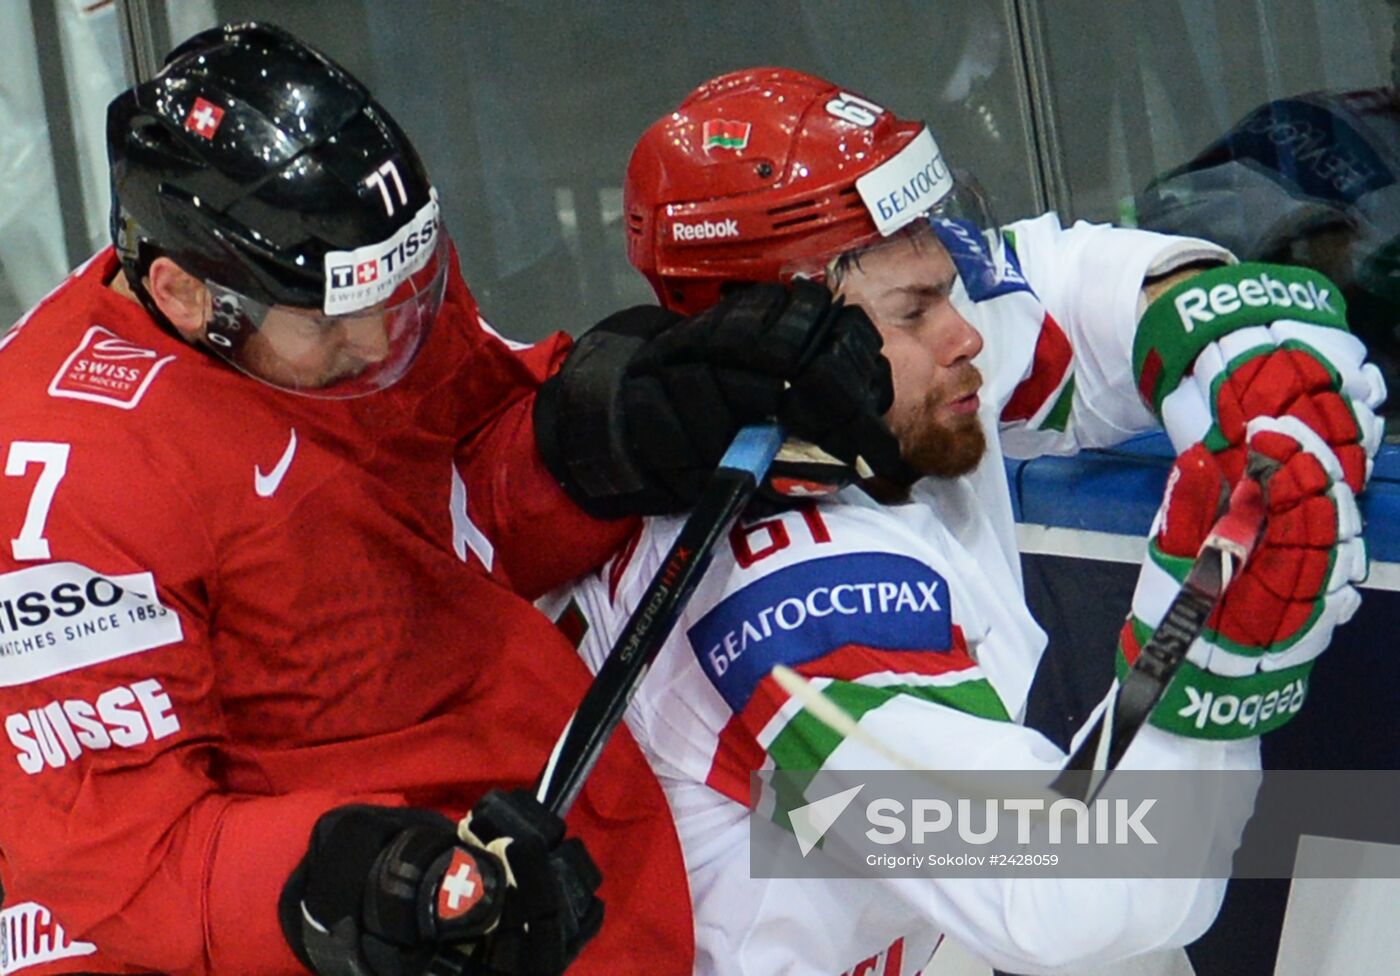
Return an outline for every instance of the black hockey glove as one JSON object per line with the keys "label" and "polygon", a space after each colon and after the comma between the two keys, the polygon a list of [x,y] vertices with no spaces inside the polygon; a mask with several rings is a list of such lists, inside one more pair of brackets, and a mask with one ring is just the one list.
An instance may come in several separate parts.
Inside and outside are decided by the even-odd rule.
{"label": "black hockey glove", "polygon": [[477,805],[467,819],[467,840],[461,840],[453,821],[433,811],[354,805],[337,808],[322,816],[313,829],[309,849],[284,888],[279,907],[283,934],[302,963],[319,976],[499,976],[542,976],[561,973],[602,925],[603,903],[593,895],[602,877],[578,838],[564,840],[565,826],[524,791],[490,792]]}
{"label": "black hockey glove", "polygon": [[[901,482],[914,480],[900,458],[897,442],[881,419],[893,398],[889,364],[880,354],[881,338],[862,310],[833,300],[825,287],[801,280],[790,291],[778,285],[751,285],[731,291],[713,308],[687,319],[656,306],[640,306],[614,314],[581,337],[560,371],[543,385],[533,409],[539,448],[547,467],[582,509],[598,517],[675,512],[692,505],[737,430],[744,424],[777,420],[790,435],[817,445],[844,463],[844,481],[872,472]],[[831,479],[831,465],[796,464],[787,472],[781,454],[770,477],[770,486],[787,478]]]}

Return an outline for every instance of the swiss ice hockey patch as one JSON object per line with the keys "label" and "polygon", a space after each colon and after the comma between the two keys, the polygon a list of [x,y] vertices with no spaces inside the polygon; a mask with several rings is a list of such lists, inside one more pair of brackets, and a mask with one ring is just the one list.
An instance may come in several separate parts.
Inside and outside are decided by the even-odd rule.
{"label": "swiss ice hockey patch", "polygon": [[897,652],[948,652],[953,647],[950,602],[945,579],[927,565],[909,557],[882,553],[854,553],[811,560],[770,574],[729,595],[688,630],[687,635],[699,665],[734,712],[742,711],[760,682],[779,663],[795,667],[850,644]]}
{"label": "swiss ice hockey patch", "polygon": [[128,341],[102,326],[94,325],[88,330],[80,344],[66,360],[49,385],[48,391],[51,396],[95,402],[130,410],[137,405],[163,367],[177,357],[170,355],[160,357],[157,352]]}

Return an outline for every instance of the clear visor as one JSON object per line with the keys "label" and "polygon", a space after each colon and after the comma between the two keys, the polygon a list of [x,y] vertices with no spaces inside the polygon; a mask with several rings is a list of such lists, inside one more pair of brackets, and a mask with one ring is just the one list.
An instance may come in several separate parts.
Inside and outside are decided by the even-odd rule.
{"label": "clear visor", "polygon": [[[212,313],[205,332],[209,348],[239,370],[267,384],[292,393],[326,399],[345,399],[367,395],[392,385],[408,371],[422,347],[443,300],[450,250],[441,234],[435,247],[421,266],[404,275],[386,298],[362,310],[331,316],[318,309],[271,306],[211,281],[205,282],[212,295]],[[355,271],[363,278],[383,270],[366,266]]]}
{"label": "clear visor", "polygon": [[951,190],[933,206],[914,215],[887,234],[876,231],[851,241],[835,252],[792,261],[782,270],[783,281],[802,277],[823,282],[835,292],[848,270],[858,267],[862,257],[880,249],[913,239],[935,239],[949,255],[970,298],[975,301],[998,294],[1009,278],[1019,281],[1019,276],[1010,265],[995,222],[983,195],[969,175],[957,173]]}

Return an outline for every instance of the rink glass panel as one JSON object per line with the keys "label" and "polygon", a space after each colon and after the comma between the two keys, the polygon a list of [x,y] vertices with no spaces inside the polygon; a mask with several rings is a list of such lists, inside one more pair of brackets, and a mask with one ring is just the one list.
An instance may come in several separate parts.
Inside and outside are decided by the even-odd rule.
{"label": "rink glass panel", "polygon": [[[743,2],[616,0],[587,4],[469,0],[122,0],[104,5],[67,0],[19,0],[0,11],[11,44],[0,92],[0,321],[8,323],[105,241],[107,193],[101,129],[104,104],[124,83],[118,35],[132,11],[154,26],[144,44],[155,49],[222,20],[269,17],[319,45],[364,79],[413,136],[438,184],[464,269],[490,318],[508,333],[529,340],[559,327],[577,332],[613,309],[651,297],[624,258],[620,217],[622,172],[635,137],[697,83],[727,69],[774,63],[818,73],[876,98],[903,115],[928,119],[952,162],[978,175],[1004,221],[1054,206],[1067,218],[1134,222],[1153,182],[1188,162],[1262,104],[1302,93],[1386,89],[1393,84],[1395,3],[1384,0],[1165,0],[1006,0]],[[1304,226],[1292,259],[1336,266],[1336,239]]]}

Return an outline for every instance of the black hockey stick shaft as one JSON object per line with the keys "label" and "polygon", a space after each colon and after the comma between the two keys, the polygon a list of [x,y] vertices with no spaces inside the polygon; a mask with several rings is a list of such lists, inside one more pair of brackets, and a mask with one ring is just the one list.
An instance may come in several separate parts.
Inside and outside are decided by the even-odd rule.
{"label": "black hockey stick shaft", "polygon": [[1212,527],[1183,584],[1105,709],[1051,786],[1063,796],[1092,803],[1169,686],[1195,639],[1201,634],[1232,580],[1236,579],[1263,532],[1265,517],[1262,485],[1252,477],[1244,477],[1231,494],[1228,509]]}
{"label": "black hockey stick shaft", "polygon": [[560,738],[540,778],[536,797],[552,812],[562,817],[572,806],[646,672],[661,649],[710,562],[716,543],[726,534],[763,479],[784,438],[777,425],[744,427],[736,436],[668,552],[658,572],[647,587]]}

